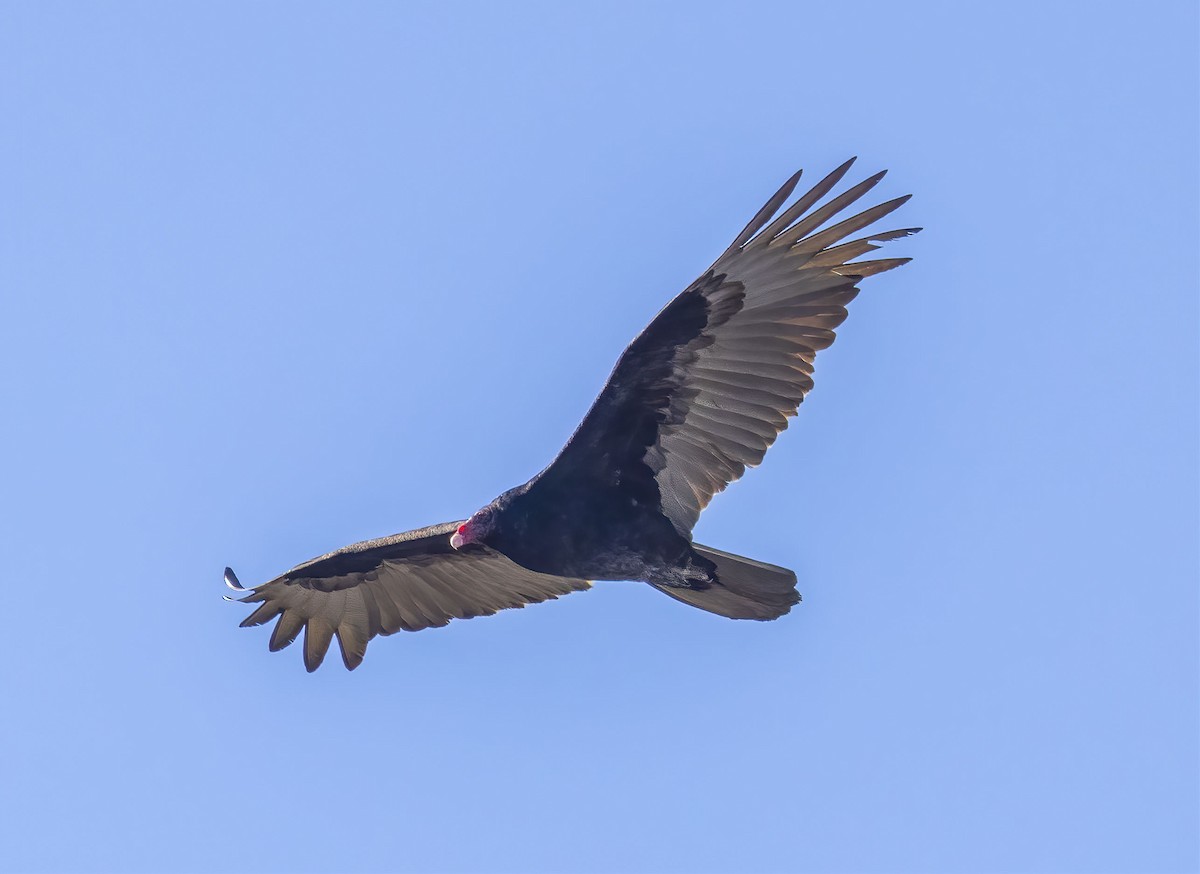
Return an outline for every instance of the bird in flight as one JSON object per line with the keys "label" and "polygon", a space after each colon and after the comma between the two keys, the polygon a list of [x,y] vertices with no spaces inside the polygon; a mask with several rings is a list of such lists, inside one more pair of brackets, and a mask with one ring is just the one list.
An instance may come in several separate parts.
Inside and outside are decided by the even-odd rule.
{"label": "bird in flight", "polygon": [[732,619],[774,620],[800,600],[793,571],[693,542],[690,532],[712,497],[761,460],[811,388],[815,355],[831,344],[862,279],[898,267],[911,259],[852,260],[920,228],[884,231],[842,242],[903,205],[905,195],[828,224],[875,186],[883,171],[819,205],[851,168],[851,158],[785,208],[802,174],[798,172],[769,200],[708,270],[667,305],[623,352],[602,391],[558,457],[532,479],[504,493],[468,518],[351,545],[304,563],[257,587],[246,589],[226,567],[225,582],[257,607],[240,625],[257,626],[277,618],[268,646],[272,652],[287,647],[304,631],[303,658],[308,672],[320,666],[335,635],[347,669],[357,668],[374,636],[421,629],[543,601],[588,588],[594,580],[639,580],[686,604]]}

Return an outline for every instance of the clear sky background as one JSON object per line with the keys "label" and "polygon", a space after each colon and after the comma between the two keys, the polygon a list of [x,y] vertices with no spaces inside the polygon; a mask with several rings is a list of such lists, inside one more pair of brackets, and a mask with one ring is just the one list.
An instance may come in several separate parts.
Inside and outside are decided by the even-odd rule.
{"label": "clear sky background", "polygon": [[[16,871],[555,871],[772,872],[1193,871],[1198,865],[1197,4],[396,4],[5,2],[0,9],[0,387],[3,397],[4,658],[0,661],[0,867]],[[296,648],[269,655],[266,629],[238,630],[245,609],[221,601],[224,564],[251,584],[348,542],[461,517],[543,467],[572,431],[627,341],[718,254],[773,190],[800,165],[815,179],[856,153],[855,180],[887,166],[878,199],[915,193],[896,221],[928,230],[889,249],[917,260],[866,285],[834,347],[818,359],[816,390],[763,465],[712,503],[696,539],[797,569],[805,603],[778,623],[735,623],[689,609],[641,585],[611,583],[548,605],[374,642],[361,669],[348,675],[335,655],[310,677]]]}

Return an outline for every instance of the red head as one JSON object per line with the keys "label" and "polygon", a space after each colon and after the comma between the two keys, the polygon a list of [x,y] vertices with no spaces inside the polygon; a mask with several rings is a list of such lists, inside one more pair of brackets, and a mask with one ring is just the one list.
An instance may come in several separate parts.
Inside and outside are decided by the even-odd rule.
{"label": "red head", "polygon": [[457,531],[451,536],[450,544],[456,550],[473,543],[482,543],[492,531],[494,526],[494,509],[489,506],[478,511],[465,522],[458,526]]}

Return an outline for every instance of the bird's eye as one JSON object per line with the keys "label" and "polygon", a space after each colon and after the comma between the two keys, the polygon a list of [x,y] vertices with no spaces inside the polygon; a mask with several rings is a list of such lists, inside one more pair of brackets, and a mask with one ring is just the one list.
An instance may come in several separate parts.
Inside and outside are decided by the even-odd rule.
{"label": "bird's eye", "polygon": [[457,533],[461,535],[465,532],[466,528],[466,524],[464,523],[457,528]]}

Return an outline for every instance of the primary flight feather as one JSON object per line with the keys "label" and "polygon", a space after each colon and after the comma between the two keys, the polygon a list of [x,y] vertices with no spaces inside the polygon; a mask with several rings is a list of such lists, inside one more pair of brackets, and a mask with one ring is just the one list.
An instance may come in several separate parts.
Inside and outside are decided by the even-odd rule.
{"label": "primary flight feather", "polygon": [[[335,635],[347,669],[358,667],[373,636],[445,625],[452,619],[485,615],[589,588],[589,580],[640,580],[681,601],[728,618],[770,620],[786,614],[799,599],[794,572],[692,542],[691,531],[710,498],[759,462],[811,388],[815,354],[831,344],[862,279],[907,263],[907,258],[853,261],[884,242],[915,233],[919,227],[885,231],[841,242],[897,209],[908,197],[894,199],[829,224],[883,178],[882,171],[818,206],[849,170],[851,158],[784,209],[802,174],[791,176],[704,274],[671,301],[622,354],[601,394],[556,459],[533,479],[499,496],[467,519],[352,545],[303,564],[252,590],[240,600],[259,605],[241,624],[258,625],[277,619],[268,647],[276,652],[304,633],[303,660],[309,672],[319,667]],[[227,584],[245,592],[231,569],[225,570]]]}

